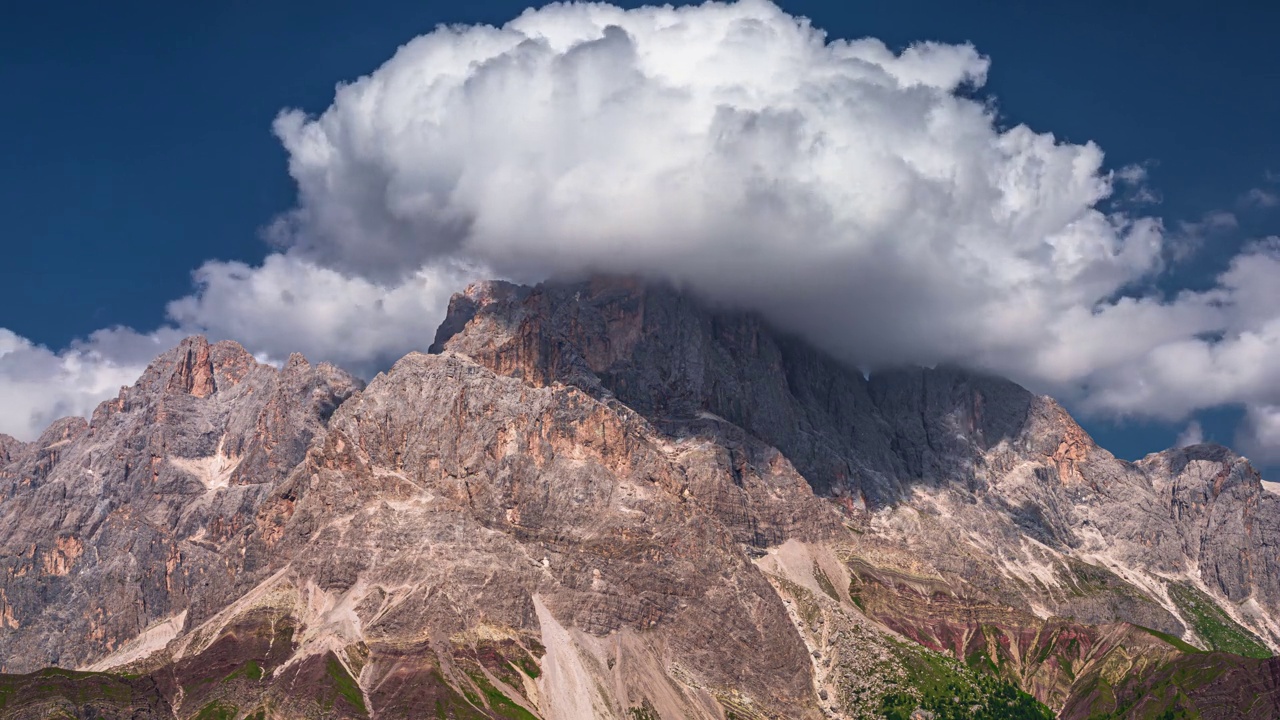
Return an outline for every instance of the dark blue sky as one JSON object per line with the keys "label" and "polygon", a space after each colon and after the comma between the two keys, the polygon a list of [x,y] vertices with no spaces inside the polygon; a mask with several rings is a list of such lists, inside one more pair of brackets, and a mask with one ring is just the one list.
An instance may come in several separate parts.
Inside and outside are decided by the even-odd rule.
{"label": "dark blue sky", "polygon": [[[230,2],[214,4],[59,1],[9,7],[0,26],[0,79],[8,101],[0,119],[0,215],[4,220],[0,273],[0,326],[55,348],[105,325],[124,324],[147,331],[162,322],[165,302],[190,292],[189,272],[207,258],[259,260],[268,252],[257,229],[293,203],[293,189],[279,143],[270,133],[271,119],[285,106],[316,112],[330,104],[335,83],[367,73],[391,56],[398,45],[443,23],[505,22],[526,6],[521,2]],[[1203,253],[1188,282],[1208,279],[1245,238],[1280,232],[1277,218],[1238,207],[1238,197],[1280,171],[1280,46],[1274,39],[1280,7],[1244,0],[1210,3],[1102,2],[1046,3],[921,0],[852,3],[797,0],[780,4],[791,13],[807,15],[834,37],[876,36],[897,48],[915,40],[971,41],[994,61],[987,90],[996,96],[1005,117],[1074,142],[1095,141],[1108,153],[1109,166],[1149,162],[1151,183],[1164,199],[1158,212],[1171,223],[1220,209],[1238,212],[1242,228]],[[1169,444],[1176,429],[1160,426],[1113,428],[1096,424],[1091,430],[1124,456]],[[1208,434],[1227,441],[1232,413],[1207,421]]]}

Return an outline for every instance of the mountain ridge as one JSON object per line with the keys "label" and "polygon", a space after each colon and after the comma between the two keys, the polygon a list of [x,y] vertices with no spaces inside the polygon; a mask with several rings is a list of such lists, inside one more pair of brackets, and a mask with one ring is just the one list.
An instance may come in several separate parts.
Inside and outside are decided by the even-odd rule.
{"label": "mountain ridge", "polygon": [[[189,337],[86,420],[60,419],[34,444],[0,438],[1,660],[4,672],[31,672],[49,664],[141,673],[156,683],[144,705],[183,718],[229,708],[227,717],[479,717],[866,717],[912,711],[948,712],[951,688],[974,707],[1041,702],[1070,718],[1104,710],[1134,718],[1154,706],[1128,702],[1207,651],[1232,651],[1230,687],[1257,687],[1280,706],[1271,654],[1280,640],[1280,501],[1245,460],[1218,445],[1171,449],[1129,464],[1100,449],[1057,403],[998,378],[948,368],[896,370],[864,376],[746,313],[712,308],[671,289],[621,277],[527,287],[490,281],[456,294],[428,354],[412,353],[365,385],[334,367],[292,356],[281,369],[261,365],[236,344]],[[1217,678],[1196,677],[1160,695],[1161,711],[1191,708],[1205,717],[1233,717]],[[34,713],[65,701],[15,691],[9,697]]]}

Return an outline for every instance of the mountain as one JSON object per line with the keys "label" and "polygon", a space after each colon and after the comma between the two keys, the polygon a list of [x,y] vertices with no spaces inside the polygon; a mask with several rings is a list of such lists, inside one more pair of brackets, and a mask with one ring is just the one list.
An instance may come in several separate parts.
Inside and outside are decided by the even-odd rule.
{"label": "mountain", "polygon": [[457,294],[428,354],[411,353],[365,386],[339,369],[293,356],[281,370],[258,363],[238,345],[191,338],[155,361],[139,381],[84,419],[59,420],[33,444],[0,437],[0,709],[3,717],[270,718],[928,718],[1280,718],[1280,502],[1245,459],[1213,444],[1170,450],[1129,464],[1100,449],[1058,404],[1005,380],[947,367],[861,374],[747,313],[710,306],[671,288],[620,277],[528,287],[490,281]]}

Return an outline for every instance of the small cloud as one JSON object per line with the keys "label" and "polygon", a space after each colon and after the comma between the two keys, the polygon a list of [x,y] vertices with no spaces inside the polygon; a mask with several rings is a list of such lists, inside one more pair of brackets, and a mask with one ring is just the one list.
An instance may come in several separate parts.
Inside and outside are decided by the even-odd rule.
{"label": "small cloud", "polygon": [[1215,211],[1203,215],[1199,221],[1178,223],[1178,229],[1167,238],[1168,254],[1174,262],[1180,262],[1192,257],[1210,240],[1238,229],[1239,221],[1233,213],[1222,211]]}
{"label": "small cloud", "polygon": [[1146,168],[1138,164],[1132,164],[1115,171],[1115,178],[1120,181],[1127,184],[1139,184],[1145,182],[1148,177],[1148,172]]}
{"label": "small cloud", "polygon": [[117,393],[120,388],[135,382],[152,358],[177,342],[182,333],[169,327],[144,335],[125,328],[102,329],[58,352],[37,344],[4,328],[0,328],[0,432],[25,440],[33,440],[54,420],[70,415],[88,416],[100,402]]}
{"label": "small cloud", "polygon": [[1259,188],[1253,188],[1240,198],[1240,204],[1245,206],[1259,208],[1272,208],[1280,205],[1280,193]]}
{"label": "small cloud", "polygon": [[1118,185],[1122,187],[1124,191],[1122,199],[1132,205],[1141,205],[1160,204],[1162,197],[1148,185],[1149,175],[1147,167],[1141,164],[1131,164],[1114,171],[1112,176]]}
{"label": "small cloud", "polygon": [[1205,440],[1203,429],[1200,423],[1193,419],[1179,435],[1175,442],[1175,447],[1182,448],[1203,443]]}

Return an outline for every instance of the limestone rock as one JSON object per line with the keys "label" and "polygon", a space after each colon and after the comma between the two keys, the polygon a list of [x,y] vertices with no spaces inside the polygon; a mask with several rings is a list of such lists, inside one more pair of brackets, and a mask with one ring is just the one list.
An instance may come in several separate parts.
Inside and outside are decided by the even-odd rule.
{"label": "limestone rock", "polygon": [[[0,436],[0,672],[23,674],[51,664],[106,672],[72,677],[52,698],[39,695],[40,675],[0,676],[28,714],[54,712],[81,688],[107,688],[94,712],[106,716],[357,717],[718,718],[862,718],[891,711],[946,716],[997,712],[1084,717],[1096,711],[1128,717],[1194,707],[1207,716],[1268,712],[1242,698],[1275,688],[1270,651],[1280,646],[1280,496],[1266,491],[1249,463],[1219,446],[1192,446],[1125,463],[1096,445],[1061,406],[1002,379],[950,367],[889,369],[864,375],[750,314],[716,307],[673,289],[621,277],[531,286],[480,283],[455,296],[428,355],[411,353],[364,387],[342,371],[292,355],[281,370],[261,364],[236,344],[186,339],[91,417],[59,420],[31,444]],[[1188,675],[1206,657],[1221,658],[1222,675]],[[1168,678],[1193,678],[1172,694]]]}
{"label": "limestone rock", "polygon": [[183,613],[194,624],[253,584],[256,570],[240,560],[258,505],[302,458],[337,406],[358,388],[359,382],[332,366],[293,365],[281,371],[258,363],[236,343],[211,343],[194,336],[153,362],[136,384],[98,407],[90,423],[74,417],[55,422],[35,443],[13,451],[0,473],[0,592],[8,631],[0,636],[0,664],[6,672],[25,672],[49,665],[79,666],[113,651],[157,621]]}

